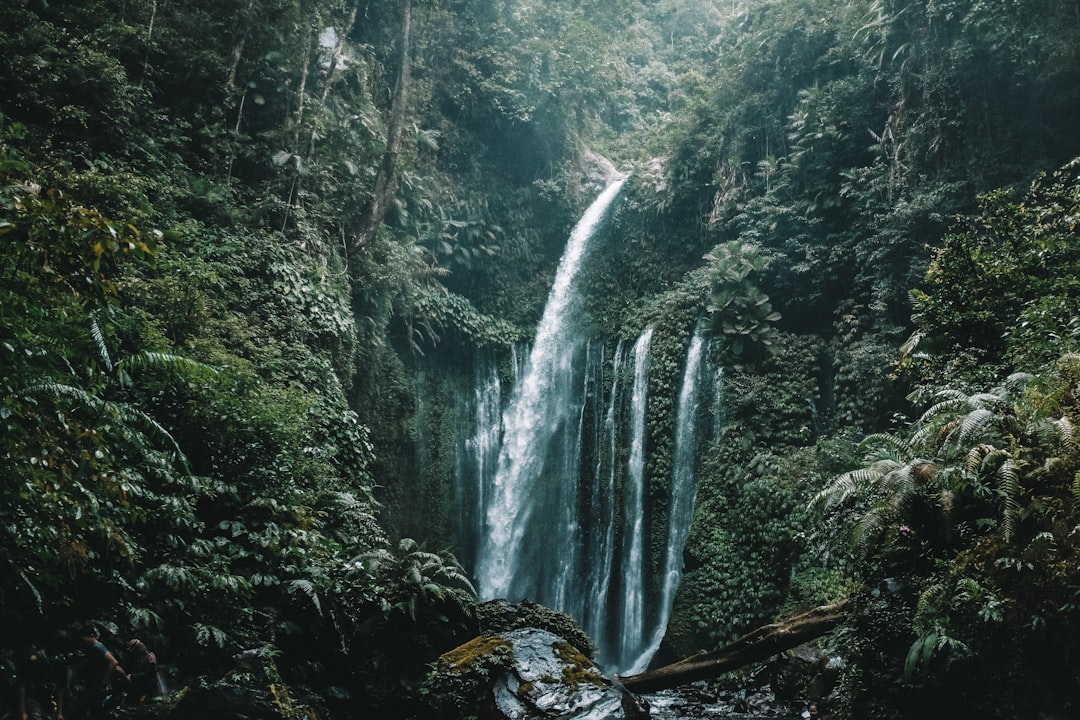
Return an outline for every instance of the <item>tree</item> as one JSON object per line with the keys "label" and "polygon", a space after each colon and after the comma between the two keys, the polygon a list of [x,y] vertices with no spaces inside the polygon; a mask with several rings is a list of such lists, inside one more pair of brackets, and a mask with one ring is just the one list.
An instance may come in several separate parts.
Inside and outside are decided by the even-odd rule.
{"label": "tree", "polygon": [[357,237],[353,242],[352,253],[367,246],[372,242],[397,190],[398,180],[398,169],[397,165],[409,96],[410,70],[411,64],[412,0],[404,0],[401,4],[401,22],[399,39],[398,66],[389,118],[385,148],[376,178],[371,202],[366,216],[362,222]]}

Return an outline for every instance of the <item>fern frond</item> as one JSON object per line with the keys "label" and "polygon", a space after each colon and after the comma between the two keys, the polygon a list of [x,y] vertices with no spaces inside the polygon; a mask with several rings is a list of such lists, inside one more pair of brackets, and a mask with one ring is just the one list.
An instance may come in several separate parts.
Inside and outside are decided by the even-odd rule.
{"label": "fern frond", "polygon": [[1057,432],[1062,449],[1066,455],[1074,455],[1080,452],[1080,432],[1078,432],[1077,427],[1067,416],[1061,416],[1063,417],[1050,421],[1050,424]]}
{"label": "fern frond", "polygon": [[915,472],[916,464],[909,463],[892,471],[884,478],[887,482],[887,490],[891,504],[899,510],[917,490],[917,482]]}
{"label": "fern frond", "polygon": [[320,617],[323,616],[323,612],[316,588],[310,580],[301,578],[291,580],[287,586],[289,593],[292,594],[297,590],[307,597],[315,608]]}
{"label": "fern frond", "polygon": [[104,334],[96,318],[91,318],[90,325],[91,334],[94,340],[99,354],[107,370],[111,373],[113,370],[113,364],[111,360]]}
{"label": "fern frond", "polygon": [[976,393],[968,397],[968,405],[973,408],[996,409],[1004,409],[1007,405],[1006,397],[1007,393],[1003,389],[999,389],[991,392]]}
{"label": "fern frond", "polygon": [[869,471],[864,469],[849,472],[836,477],[831,483],[816,494],[810,502],[810,508],[821,508],[827,511],[845,503],[848,499],[857,493],[861,477],[865,477]]}
{"label": "fern frond", "polygon": [[[190,472],[186,457],[173,435],[155,419],[145,412],[133,406],[124,404],[108,403],[108,407],[114,412],[117,419],[130,427],[155,435],[169,445],[173,451],[175,460],[179,462],[185,472]],[[148,448],[141,445],[140,449],[145,457],[148,452]]]}
{"label": "fern frond", "polygon": [[987,428],[992,426],[999,415],[983,407],[978,407],[965,415],[955,434],[955,442],[957,446],[964,446],[975,436],[984,433]]}
{"label": "fern frond", "polygon": [[992,461],[1008,455],[1005,451],[997,448],[990,444],[984,443],[976,446],[970,449],[964,459],[964,472],[976,477],[980,475],[985,471]]}
{"label": "fern frond", "polygon": [[61,383],[47,382],[21,388],[20,393],[30,396],[42,395],[54,398],[63,398],[74,401],[89,409],[100,411],[106,403],[95,395],[81,388]]}
{"label": "fern frond", "polygon": [[934,396],[936,401],[929,407],[917,421],[918,424],[926,423],[945,414],[953,414],[964,410],[970,406],[970,396],[961,390],[953,388],[947,388],[937,392]]}
{"label": "fern frond", "polygon": [[860,442],[859,447],[867,457],[893,457],[907,453],[908,445],[905,439],[890,433],[874,433],[867,436]]}
{"label": "fern frond", "polygon": [[182,356],[164,353],[148,351],[144,351],[123,359],[117,363],[116,368],[118,373],[129,370],[139,370],[160,368],[175,372],[185,371],[197,377],[215,377],[219,375],[219,370],[211,366]]}
{"label": "fern frond", "polygon": [[997,471],[998,483],[998,491],[1003,499],[1003,535],[1006,542],[1011,539],[1022,510],[1019,500],[1020,492],[1020,468],[1013,458],[1008,458],[1002,464]]}
{"label": "fern frond", "polygon": [[325,496],[331,504],[344,511],[351,511],[360,510],[366,508],[352,492],[338,491],[327,493]]}
{"label": "fern frond", "polygon": [[1006,379],[1004,386],[1005,390],[1014,395],[1018,394],[1026,388],[1035,378],[1033,374],[1022,372],[1017,372],[1009,375]]}
{"label": "fern frond", "polygon": [[945,582],[939,581],[928,585],[920,594],[917,601],[913,620],[913,624],[916,630],[923,632],[939,624],[940,617],[946,608],[945,600],[949,593],[949,587]]}
{"label": "fern frond", "polygon": [[859,558],[865,558],[869,553],[872,544],[876,542],[883,524],[884,516],[893,517],[893,511],[882,512],[880,508],[876,511],[871,510],[860,517],[851,528],[850,532],[852,552]]}

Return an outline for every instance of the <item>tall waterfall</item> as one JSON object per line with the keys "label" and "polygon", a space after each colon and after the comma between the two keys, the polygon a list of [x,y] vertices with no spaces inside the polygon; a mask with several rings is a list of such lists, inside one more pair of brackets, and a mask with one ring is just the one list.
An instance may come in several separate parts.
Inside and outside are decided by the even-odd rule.
{"label": "tall waterfall", "polygon": [[473,572],[482,598],[527,599],[572,616],[600,648],[600,661],[619,673],[643,671],[662,639],[681,570],[680,563],[693,508],[697,389],[704,343],[696,333],[691,344],[677,409],[673,484],[666,557],[649,560],[650,531],[664,532],[664,519],[650,515],[646,473],[648,446],[647,397],[653,329],[647,328],[631,347],[620,342],[614,352],[583,337],[573,321],[580,310],[574,285],[589,241],[622,186],[620,179],[603,191],[572,232],[532,348],[514,347],[510,371],[501,378],[492,357],[479,353],[469,391],[463,393],[456,473],[462,557],[474,556]]}
{"label": "tall waterfall", "polygon": [[682,574],[682,555],[692,522],[696,492],[694,469],[696,454],[699,395],[698,386],[705,344],[699,330],[694,335],[689,348],[678,400],[668,533],[658,617],[652,637],[644,652],[629,665],[631,674],[644,671],[663,640],[678,585]]}
{"label": "tall waterfall", "polygon": [[[583,576],[577,564],[582,533],[577,518],[579,468],[573,465],[580,441],[580,419],[584,400],[582,383],[575,383],[576,368],[583,364],[582,342],[569,332],[571,319],[576,311],[574,285],[587,244],[625,181],[619,178],[596,199],[572,231],[544,311],[524,373],[517,385],[503,419],[503,439],[477,560],[476,575],[481,595],[489,598],[530,599],[563,611],[568,584]],[[575,598],[584,598],[585,592],[575,592]]]}

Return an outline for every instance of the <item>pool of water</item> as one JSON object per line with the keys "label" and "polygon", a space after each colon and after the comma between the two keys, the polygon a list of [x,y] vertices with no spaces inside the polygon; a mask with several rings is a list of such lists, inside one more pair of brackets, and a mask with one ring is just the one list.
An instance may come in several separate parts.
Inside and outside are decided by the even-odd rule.
{"label": "pool of water", "polygon": [[[802,720],[802,715],[799,709],[762,706],[761,701],[753,696],[740,699],[737,703],[729,700],[719,700],[697,690],[691,688],[654,693],[641,696],[648,704],[652,720]],[[746,712],[748,706],[754,708],[754,712]]]}

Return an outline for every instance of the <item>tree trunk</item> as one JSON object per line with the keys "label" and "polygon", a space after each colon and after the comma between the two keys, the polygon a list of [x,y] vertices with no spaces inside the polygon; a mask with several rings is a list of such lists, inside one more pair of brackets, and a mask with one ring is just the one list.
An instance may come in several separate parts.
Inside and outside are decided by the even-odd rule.
{"label": "tree trunk", "polygon": [[632,692],[643,693],[672,688],[699,680],[716,677],[724,673],[768,658],[785,650],[793,648],[829,632],[843,620],[848,600],[818,607],[803,614],[772,624],[757,628],[725,647],[709,652],[698,654],[675,663],[636,675],[620,678],[621,683]]}
{"label": "tree trunk", "polygon": [[402,0],[402,21],[399,54],[400,60],[392,102],[387,135],[387,143],[377,175],[371,205],[351,249],[352,253],[366,246],[373,240],[395,194],[397,187],[396,164],[400,147],[408,98],[410,68],[411,0]]}

